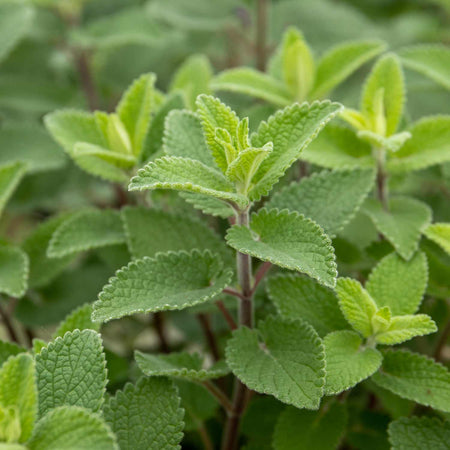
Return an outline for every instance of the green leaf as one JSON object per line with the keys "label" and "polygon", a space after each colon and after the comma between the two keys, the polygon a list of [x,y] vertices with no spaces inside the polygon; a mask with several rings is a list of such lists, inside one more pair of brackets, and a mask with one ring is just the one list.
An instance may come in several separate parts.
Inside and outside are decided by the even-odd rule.
{"label": "green leaf", "polygon": [[19,248],[6,245],[0,245],[0,293],[3,293],[13,297],[20,298],[25,294],[28,285],[29,267],[29,259],[26,253]]}
{"label": "green leaf", "polygon": [[244,326],[233,332],[232,338],[227,342],[226,353],[226,361],[233,373],[245,384],[251,389],[258,392],[272,395],[282,402],[301,408],[312,409],[318,409],[322,395],[325,376],[325,357],[322,342],[313,328],[307,323],[300,321],[293,321],[270,316],[258,325],[258,329],[250,329]]}
{"label": "green leaf", "polygon": [[365,286],[366,289],[379,307],[388,306],[393,315],[414,314],[418,310],[427,286],[428,278],[428,266],[425,254],[421,252],[417,252],[409,261],[405,261],[395,253],[392,253],[383,258],[375,267],[370,274]]}
{"label": "green leaf", "polygon": [[145,138],[147,134],[151,119],[151,112],[154,105],[154,85],[156,78],[155,74],[150,73],[142,75],[134,81],[123,95],[116,109],[118,115],[126,130],[131,141],[132,151],[135,156],[140,156]]}
{"label": "green leaf", "polygon": [[13,436],[0,436],[0,439],[9,441],[9,438],[13,438],[12,442],[25,442],[30,438],[34,425],[37,413],[37,396],[35,375],[33,358],[29,355],[24,353],[15,356],[11,356],[2,366],[0,370],[0,408],[9,409],[13,416],[9,418],[14,422],[9,426],[0,420],[0,432],[3,432],[2,428],[6,427]]}
{"label": "green leaf", "polygon": [[205,194],[216,198],[234,202],[241,206],[246,206],[248,200],[243,196],[234,192],[234,186],[218,171],[205,165],[199,161],[191,159],[178,157],[164,157],[148,164],[143,168],[139,170],[137,176],[132,178],[129,187],[129,191],[151,189],[168,189]]}
{"label": "green leaf", "polygon": [[147,376],[163,376],[189,379],[187,380],[199,381],[223,377],[229,373],[229,369],[223,361],[215,364],[209,368],[204,368],[205,364],[201,355],[197,353],[190,354],[186,352],[172,353],[166,355],[162,354],[158,355],[146,354],[139,351],[135,351],[135,360],[140,370]]}
{"label": "green leaf", "polygon": [[398,53],[402,62],[406,68],[416,71],[426,76],[447,89],[450,89],[450,51],[445,45],[416,45],[399,50]]}
{"label": "green leaf", "polygon": [[269,208],[287,209],[298,212],[311,219],[323,227],[324,231],[331,237],[335,236],[346,224],[350,222],[373,186],[375,173],[369,169],[355,169],[330,172],[324,171],[303,179],[300,183],[293,183],[279,191],[264,205]]}
{"label": "green leaf", "polygon": [[29,450],[111,450],[119,450],[115,437],[110,429],[99,415],[93,414],[83,408],[72,406],[66,406],[53,409],[40,420],[36,425],[32,438],[27,444]]}
{"label": "green leaf", "polygon": [[323,407],[319,412],[299,410],[291,407],[286,408],[280,415],[276,424],[273,437],[273,450],[333,450],[337,448],[344,433],[347,422],[347,412],[345,406],[339,402],[334,402],[327,407]]}
{"label": "green leaf", "polygon": [[119,391],[108,401],[103,410],[105,419],[116,434],[119,446],[123,450],[135,450],[139,449],[154,450],[175,450],[180,448],[180,442],[183,436],[183,418],[184,412],[180,405],[180,400],[177,391],[172,382],[164,378],[142,378],[134,385],[128,383],[123,391]]}
{"label": "green leaf", "polygon": [[361,338],[356,332],[346,330],[329,333],[324,339],[323,342],[325,348],[326,362],[326,372],[325,395],[332,395],[338,394],[354,386],[374,374],[380,367],[383,359],[381,353],[374,348],[364,347]]}
{"label": "green leaf", "polygon": [[311,98],[321,98],[325,96],[354,72],[361,66],[375,57],[386,49],[386,44],[381,41],[371,40],[373,41],[355,41],[339,44],[330,50],[322,57],[318,63],[314,85],[312,91],[309,96]]}
{"label": "green leaf", "polygon": [[21,162],[16,162],[14,163],[0,166],[0,216],[6,204],[12,195],[22,179],[25,174],[27,169],[27,165]]}
{"label": "green leaf", "polygon": [[433,408],[441,411],[450,412],[450,374],[447,368],[442,365],[423,355],[416,354],[406,350],[391,351],[384,352],[384,357],[382,367],[373,377],[373,381],[380,386],[402,397]]}
{"label": "green leaf", "polygon": [[250,193],[252,200],[259,200],[261,196],[267,195],[272,187],[292,164],[299,158],[301,153],[318,134],[327,123],[338,114],[341,109],[341,104],[326,101],[322,102],[315,102],[310,105],[306,104],[301,105],[295,104],[287,107],[271,116],[266,122],[262,121],[256,133],[252,135],[251,142],[252,146],[256,148],[262,147],[268,142],[273,142],[273,150],[261,165],[252,180],[255,186]]}
{"label": "green leaf", "polygon": [[336,286],[336,293],[338,297],[341,310],[347,320],[355,330],[359,332],[362,336],[367,337],[371,336],[373,332],[372,325],[372,318],[377,311],[377,306],[366,290],[361,285],[357,280],[346,278],[338,278]]}
{"label": "green leaf", "polygon": [[2,341],[0,339],[0,368],[6,360],[11,356],[26,352],[26,348],[19,346],[19,345],[12,342]]}
{"label": "green leaf", "polygon": [[241,67],[227,70],[220,73],[211,81],[211,88],[216,91],[229,91],[244,94],[264,100],[277,106],[285,106],[292,103],[291,94],[281,82],[270,76],[249,67]]}
{"label": "green leaf", "polygon": [[450,422],[442,422],[436,418],[424,417],[402,417],[390,423],[388,428],[389,440],[392,446],[392,450],[447,450],[450,440]]}
{"label": "green leaf", "polygon": [[47,256],[59,258],[75,253],[111,245],[125,243],[125,236],[119,211],[103,209],[105,210],[88,210],[74,214],[60,224],[56,229],[51,238],[47,252]]}
{"label": "green leaf", "polygon": [[36,368],[39,397],[39,412],[41,417],[54,408],[61,406],[80,406],[91,410],[95,412],[99,410],[103,403],[103,398],[107,381],[106,363],[100,335],[92,330],[76,330],[68,332],[62,337],[58,337],[45,348],[36,356]]}
{"label": "green leaf", "polygon": [[92,305],[86,304],[76,309],[65,318],[56,331],[53,335],[53,339],[56,339],[58,337],[63,337],[68,332],[72,332],[77,329],[79,330],[90,329],[98,332],[101,326],[97,323],[95,323],[91,320],[92,310]]}
{"label": "green leaf", "polygon": [[93,320],[103,322],[140,312],[151,312],[182,309],[202,303],[215,297],[230,283],[232,272],[228,269],[224,270],[222,262],[218,256],[206,251],[193,250],[189,253],[184,251],[163,253],[158,254],[153,258],[146,257],[130,264],[117,272],[116,277],[112,278],[99,295],[99,300],[94,305]]}
{"label": "green leaf", "polygon": [[384,210],[380,202],[370,198],[365,204],[363,210],[370,218],[379,232],[391,243],[402,258],[409,260],[417,250],[422,232],[424,231],[431,221],[431,210],[429,206],[422,202],[409,197],[394,197],[389,200],[389,211]]}
{"label": "green leaf", "polygon": [[252,215],[250,228],[235,225],[228,230],[226,237],[227,243],[239,252],[256,257],[264,261],[268,261],[281,267],[305,273],[326,286],[334,287],[337,274],[334,251],[329,238],[317,224],[295,212],[272,210],[268,210],[264,208]]}
{"label": "green leaf", "polygon": [[216,216],[223,218],[227,218],[234,215],[235,213],[232,207],[228,204],[216,198],[205,195],[194,193],[185,192],[181,192],[180,195],[186,202],[192,205],[195,209],[200,210],[205,214]]}
{"label": "green leaf", "polygon": [[337,299],[333,291],[319,284],[313,280],[305,277],[295,276],[288,274],[280,274],[270,277],[267,281],[267,288],[269,297],[276,307],[279,314],[285,318],[300,319],[307,321],[318,333],[322,337],[332,331],[342,329],[348,328],[348,325],[339,307]]}
{"label": "green leaf", "polygon": [[450,223],[435,223],[428,226],[424,231],[425,236],[439,245],[446,253],[450,254]]}

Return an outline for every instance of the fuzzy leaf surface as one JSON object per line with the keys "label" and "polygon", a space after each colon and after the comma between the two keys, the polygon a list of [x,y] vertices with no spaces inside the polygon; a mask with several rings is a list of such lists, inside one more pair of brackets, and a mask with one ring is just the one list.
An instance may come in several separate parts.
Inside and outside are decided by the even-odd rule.
{"label": "fuzzy leaf surface", "polygon": [[22,297],[25,293],[28,285],[29,265],[29,259],[27,254],[22,250],[20,248],[6,245],[0,245],[0,292],[16,298]]}
{"label": "fuzzy leaf surface", "polygon": [[435,223],[428,226],[424,231],[425,236],[439,245],[446,253],[450,254],[450,223]]}
{"label": "fuzzy leaf surface", "polygon": [[68,332],[72,332],[77,329],[80,330],[90,329],[98,332],[100,328],[100,324],[96,323],[91,320],[92,310],[92,304],[86,304],[76,309],[65,318],[56,331],[53,336],[53,340],[59,337],[63,337]]}
{"label": "fuzzy leaf surface", "polygon": [[12,195],[22,179],[26,172],[27,165],[21,162],[17,162],[10,164],[0,166],[0,216],[6,204]]}
{"label": "fuzzy leaf surface", "polygon": [[16,354],[28,352],[27,351],[27,349],[15,343],[6,341],[0,341],[0,366],[11,356],[18,355]]}
{"label": "fuzzy leaf surface", "polygon": [[223,218],[227,218],[234,215],[234,211],[230,205],[216,198],[201,194],[192,193],[186,192],[181,192],[180,195],[186,202],[190,204],[196,209],[201,211],[206,214]]}

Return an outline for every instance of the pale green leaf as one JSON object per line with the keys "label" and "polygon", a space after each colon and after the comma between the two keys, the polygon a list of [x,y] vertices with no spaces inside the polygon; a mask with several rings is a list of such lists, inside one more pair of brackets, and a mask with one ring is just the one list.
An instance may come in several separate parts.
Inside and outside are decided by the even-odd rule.
{"label": "pale green leaf", "polygon": [[67,332],[71,332],[77,329],[79,330],[90,329],[94,330],[98,332],[101,326],[97,323],[94,323],[91,319],[92,311],[92,307],[90,304],[86,304],[76,309],[65,318],[56,331],[53,335],[53,339],[56,339],[58,337],[63,337]]}
{"label": "pale green leaf", "polygon": [[192,205],[195,209],[200,210],[205,214],[216,216],[223,218],[227,218],[234,215],[235,213],[232,207],[228,204],[216,198],[201,194],[186,192],[181,192],[180,195],[186,202]]}
{"label": "pale green leaf", "polygon": [[36,425],[32,438],[27,444],[28,450],[119,450],[115,437],[111,430],[99,415],[93,414],[87,410],[79,407],[71,406],[66,406],[53,409],[40,420]]}
{"label": "pale green leaf", "polygon": [[25,174],[27,169],[27,164],[20,162],[16,162],[14,163],[0,166],[0,216],[6,204],[12,195],[22,179]]}
{"label": "pale green leaf", "polygon": [[402,258],[409,260],[418,248],[420,238],[422,233],[431,222],[431,210],[429,206],[422,202],[412,198],[404,197],[394,197],[389,200],[388,211],[384,210],[380,202],[374,199],[369,199],[365,204],[363,210],[370,218],[379,232],[391,243]]}
{"label": "pale green leaf", "polygon": [[106,362],[100,335],[92,330],[75,330],[71,332],[67,332],[63,337],[58,337],[36,355],[36,368],[39,397],[39,412],[41,417],[54,408],[61,406],[80,406],[91,410],[95,412],[99,410],[103,403],[103,398],[107,381]]}
{"label": "pale green leaf", "polygon": [[37,355],[43,348],[47,346],[48,343],[45,340],[37,338],[33,338],[32,343],[32,353],[35,355]]}
{"label": "pale green leaf", "polygon": [[428,266],[426,257],[424,253],[418,252],[408,261],[403,260],[398,254],[392,253],[383,258],[375,267],[370,274],[366,283],[365,287],[371,296],[375,301],[378,307],[388,306],[393,315],[414,314],[418,309],[424,295],[428,280]]}
{"label": "pale green leaf", "polygon": [[374,171],[369,169],[355,169],[330,172],[324,171],[303,179],[300,183],[294,183],[277,192],[265,205],[269,208],[288,209],[292,211],[296,211],[313,220],[320,225],[329,236],[333,237],[352,219],[373,186],[374,182]]}
{"label": "pale green leaf", "polygon": [[282,402],[296,406],[297,408],[318,409],[322,395],[325,376],[325,359],[324,350],[321,340],[313,328],[305,322],[288,320],[270,316],[258,325],[258,329],[251,329],[243,327],[233,332],[232,338],[228,341],[226,349],[226,361],[233,373],[245,384],[251,389],[258,392],[272,395]]}
{"label": "pale green leaf", "polygon": [[80,252],[95,248],[124,243],[125,241],[125,236],[119,211],[103,209],[104,210],[88,210],[74,214],[60,224],[56,229],[51,238],[47,252],[47,255],[52,258],[60,258],[71,254]]}
{"label": "pale green leaf", "polygon": [[285,274],[281,274],[276,276],[270,277],[267,281],[267,288],[269,297],[276,307],[279,314],[285,318],[298,319],[304,320],[311,324],[322,338],[331,331],[348,328],[348,325],[339,307],[337,298],[332,290],[321,285],[309,278]]}
{"label": "pale green leaf", "polygon": [[411,133],[408,131],[400,132],[393,134],[388,137],[383,136],[372,131],[363,129],[357,132],[358,138],[367,142],[374,148],[381,149],[389,154],[389,157],[394,153],[398,152],[401,147],[412,137]]}
{"label": "pale green leaf", "polygon": [[402,397],[433,408],[441,411],[450,412],[450,374],[447,368],[442,365],[423,355],[418,354],[405,350],[391,351],[384,352],[384,357],[382,367],[372,378],[375,383],[384,388]]}
{"label": "pale green leaf", "polygon": [[183,436],[183,418],[184,412],[180,405],[180,399],[176,389],[170,381],[163,377],[141,378],[135,385],[127,384],[123,391],[119,391],[108,401],[103,410],[105,419],[116,435],[121,450],[175,450],[180,448],[180,442]]}
{"label": "pale green leaf", "polygon": [[26,253],[22,250],[20,248],[6,245],[0,245],[0,292],[16,298],[22,297],[25,293],[28,285],[29,267],[29,259]]}
{"label": "pale green leaf", "polygon": [[441,246],[443,250],[450,254],[450,223],[435,223],[428,226],[424,231],[425,236],[436,243]]}
{"label": "pale green leaf", "polygon": [[103,322],[140,312],[151,312],[182,309],[202,303],[215,297],[229,284],[233,273],[228,269],[223,270],[223,264],[218,255],[214,255],[207,251],[194,250],[189,253],[182,251],[176,252],[160,253],[153,258],[146,257],[131,263],[116,273],[116,277],[112,278],[99,295],[99,300],[94,305],[93,320]]}
{"label": "pale green leaf", "polygon": [[329,238],[317,224],[295,212],[272,210],[268,210],[264,208],[257,213],[252,215],[250,228],[236,225],[229,229],[226,236],[227,243],[239,252],[256,257],[264,261],[268,261],[281,267],[305,273],[326,286],[334,287],[337,274],[334,251]]}
{"label": "pale green leaf", "polygon": [[23,347],[17,344],[12,342],[2,341],[0,339],[0,366],[11,356],[17,355],[17,354],[26,352],[27,350]]}
{"label": "pale green leaf", "polygon": [[323,342],[325,348],[326,362],[326,372],[325,395],[332,395],[338,394],[354,386],[374,374],[379,368],[382,362],[382,356],[380,352],[374,348],[364,347],[362,340],[358,334],[352,331],[346,330],[329,333],[324,339]]}

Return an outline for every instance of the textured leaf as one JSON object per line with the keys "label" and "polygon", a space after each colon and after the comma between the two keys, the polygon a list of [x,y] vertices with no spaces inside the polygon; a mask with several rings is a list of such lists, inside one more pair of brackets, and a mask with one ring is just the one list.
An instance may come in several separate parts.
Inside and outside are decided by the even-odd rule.
{"label": "textured leaf", "polygon": [[2,341],[0,339],[0,366],[2,366],[5,361],[11,356],[17,355],[17,354],[26,352],[27,350],[23,347],[19,346],[19,345],[12,342]]}
{"label": "textured leaf", "polygon": [[152,258],[146,257],[130,264],[117,272],[99,295],[99,300],[94,304],[93,321],[107,321],[140,312],[151,312],[182,309],[210,300],[220,293],[230,282],[232,275],[230,270],[223,270],[223,265],[218,255],[214,255],[207,251],[202,252],[194,250],[189,253],[182,251],[159,254]]}
{"label": "textured leaf", "polygon": [[284,84],[272,77],[249,67],[241,67],[227,70],[220,73],[211,81],[211,88],[216,91],[228,91],[240,93],[261,99],[278,106],[285,106],[292,103],[291,95],[284,85]]}
{"label": "textured leaf", "polygon": [[60,224],[52,235],[47,252],[48,256],[59,258],[75,253],[87,250],[126,242],[119,211],[106,210],[89,210],[81,212],[71,216],[65,221]]}
{"label": "textured leaf", "polygon": [[28,283],[29,267],[29,259],[26,253],[19,248],[5,245],[0,245],[0,292],[15,297],[22,297],[26,292]]}
{"label": "textured leaf", "polygon": [[389,440],[392,446],[392,450],[446,450],[449,448],[450,436],[450,422],[442,422],[436,418],[424,417],[402,417],[390,423],[388,428]]}
{"label": "textured leaf", "polygon": [[209,368],[204,368],[204,362],[202,357],[197,353],[192,354],[185,352],[156,355],[143,353],[139,351],[135,351],[135,358],[138,366],[143,373],[147,376],[165,376],[179,378],[185,378],[191,380],[204,380],[218,378],[222,377],[228,374],[229,370],[224,362],[218,363]]}
{"label": "textured leaf", "polygon": [[330,240],[316,223],[294,212],[262,209],[257,214],[253,214],[251,219],[250,228],[236,225],[229,229],[226,236],[227,243],[239,252],[259,258],[264,261],[268,261],[281,267],[305,273],[326,286],[333,287],[337,276],[334,252]]}
{"label": "textured leaf", "polygon": [[216,198],[205,195],[193,193],[185,192],[181,192],[180,196],[184,199],[196,209],[201,211],[205,214],[207,214],[224,218],[227,218],[235,214],[233,208],[228,204]]}
{"label": "textured leaf", "polygon": [[395,253],[392,253],[383,258],[371,272],[365,286],[366,289],[379,307],[389,306],[393,315],[414,314],[418,309],[424,295],[428,280],[428,269],[427,260],[424,253],[418,252],[409,261],[405,261]]}
{"label": "textured leaf", "polygon": [[105,420],[111,427],[116,435],[121,450],[175,450],[180,448],[180,442],[183,436],[183,418],[184,412],[180,405],[180,399],[174,386],[168,379],[157,377],[159,378],[141,378],[135,385],[127,384],[123,391],[119,391],[108,401],[103,410]]}
{"label": "textured leaf", "polygon": [[405,197],[395,197],[390,199],[389,204],[389,211],[385,211],[380,202],[373,199],[368,200],[365,204],[364,208],[364,212],[369,216],[376,227],[395,248],[402,258],[409,260],[417,249],[422,232],[428,226],[431,221],[431,210],[429,206],[424,203],[414,199]]}
{"label": "textured leaf", "polygon": [[384,355],[383,363],[381,369],[373,377],[373,381],[380,386],[402,397],[433,408],[450,413],[450,374],[447,368],[425,356],[403,350],[398,351],[387,351]]}
{"label": "textured leaf", "polygon": [[[2,366],[0,370],[0,406],[4,408],[11,408],[13,416],[11,419],[18,424],[12,430],[16,436],[5,436],[8,441],[8,437],[13,437],[13,441],[22,443],[27,441],[31,435],[36,417],[37,411],[37,398],[34,362],[30,355],[23,353],[15,356],[11,356]],[[8,424],[1,424],[7,428]]]}
{"label": "textured leaf", "polygon": [[109,428],[100,416],[91,413],[83,408],[70,406],[56,408],[52,410],[41,419],[37,424],[31,440],[26,444],[29,450],[111,450],[119,450],[115,437]]}
{"label": "textured leaf", "polygon": [[290,407],[286,408],[280,415],[276,424],[273,437],[273,450],[333,450],[337,448],[341,438],[344,433],[347,421],[347,413],[345,405],[335,402],[330,405],[317,412],[300,410]]}
{"label": "textured leaf", "polygon": [[364,347],[362,340],[358,334],[352,331],[346,330],[329,333],[324,339],[323,342],[325,348],[326,360],[326,372],[325,395],[332,395],[337,394],[354,386],[374,374],[380,368],[382,361],[382,356],[380,352],[374,348]]}
{"label": "textured leaf", "polygon": [[269,316],[265,321],[260,323],[257,329],[241,328],[233,332],[233,337],[228,341],[226,349],[226,361],[233,373],[252,390],[272,395],[282,402],[301,408],[312,409],[318,409],[322,395],[325,376],[325,362],[323,345],[318,335],[310,325],[300,321],[293,321]]}
{"label": "textured leaf", "polygon": [[90,304],[86,304],[76,309],[65,318],[56,331],[53,336],[53,340],[59,337],[63,337],[67,332],[71,332],[77,329],[79,330],[90,329],[94,330],[98,332],[101,326],[97,323],[94,323],[91,319],[92,311],[92,307]]}
{"label": "textured leaf", "polygon": [[427,238],[433,241],[439,245],[446,253],[450,254],[450,223],[435,223],[430,225],[424,230],[424,234],[425,234]]}
{"label": "textured leaf", "polygon": [[58,337],[39,353],[36,357],[36,368],[39,398],[39,406],[40,418],[52,409],[61,406],[80,406],[91,410],[95,412],[99,410],[103,402],[103,397],[107,381],[106,363],[100,335],[92,330],[67,332],[63,337]]}
{"label": "textured leaf", "polygon": [[302,151],[318,134],[327,123],[338,114],[341,109],[341,104],[325,101],[323,102],[315,102],[310,105],[306,104],[301,105],[297,104],[287,107],[271,116],[267,122],[262,122],[251,140],[252,146],[258,148],[262,147],[269,141],[273,142],[273,150],[269,156],[260,166],[252,181],[255,185],[251,193],[251,200],[257,200],[262,196],[267,195],[272,187],[292,164],[299,158]]}
{"label": "textured leaf", "polygon": [[352,219],[373,186],[374,182],[374,170],[355,169],[331,172],[324,171],[303,179],[300,183],[294,183],[279,191],[265,205],[269,208],[287,209],[298,212],[318,223],[329,236],[333,237]]}
{"label": "textured leaf", "polygon": [[25,174],[27,166],[21,162],[16,162],[16,163],[0,166],[0,216],[6,204],[19,184]]}
{"label": "textured leaf", "polygon": [[385,50],[386,44],[381,41],[353,41],[340,44],[328,51],[318,62],[314,86],[309,96],[311,98],[321,98],[325,96],[339,84],[347,78],[361,66]]}
{"label": "textured leaf", "polygon": [[372,318],[377,311],[377,306],[370,296],[357,280],[346,278],[338,278],[336,286],[336,291],[339,301],[339,305],[345,317],[354,329],[360,333],[365,337],[371,336],[373,332],[372,325]]}
{"label": "textured leaf", "polygon": [[338,304],[338,301],[333,291],[321,285],[309,278],[282,274],[271,277],[267,280],[267,288],[270,299],[275,305],[280,315],[287,318],[304,320],[311,324],[321,337],[332,331],[348,328],[348,324],[343,316]]}

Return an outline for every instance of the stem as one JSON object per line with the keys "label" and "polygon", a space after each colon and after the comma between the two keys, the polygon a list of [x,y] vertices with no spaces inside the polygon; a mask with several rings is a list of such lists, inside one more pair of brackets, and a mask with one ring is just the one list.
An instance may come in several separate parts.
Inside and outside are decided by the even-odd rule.
{"label": "stem", "polygon": [[207,342],[212,354],[215,361],[220,361],[220,354],[215,335],[212,329],[211,322],[209,315],[205,313],[199,313],[197,316],[201,326]]}
{"label": "stem", "polygon": [[197,427],[197,430],[199,434],[205,450],[214,450],[214,445],[204,424],[200,423]]}
{"label": "stem", "polygon": [[10,338],[14,343],[20,344],[20,341],[17,334],[10,317],[8,313],[4,310],[2,305],[0,305],[0,315],[1,319],[7,330]]}
{"label": "stem", "polygon": [[219,300],[215,302],[217,307],[218,307],[228,324],[231,330],[233,330],[237,329],[237,326],[235,321],[223,302],[224,301]]}
{"label": "stem", "polygon": [[226,294],[237,297],[237,298],[242,299],[243,297],[243,295],[239,292],[231,288],[224,288],[222,292],[225,294]]}
{"label": "stem", "polygon": [[256,60],[256,66],[258,70],[264,72],[266,67],[266,59],[267,55],[266,48],[267,27],[268,17],[268,6],[269,0],[257,0],[256,11],[256,40],[255,44]]}
{"label": "stem", "polygon": [[259,268],[256,273],[254,279],[255,277],[255,280],[252,288],[252,292],[255,293],[258,286],[268,271],[269,271],[272,266],[273,265],[269,262],[264,262]]}
{"label": "stem", "polygon": [[377,147],[374,151],[376,156],[377,164],[377,177],[376,181],[377,189],[377,196],[383,207],[385,211],[388,211],[388,197],[387,182],[388,178],[387,174],[385,170],[385,150]]}
{"label": "stem", "polygon": [[79,50],[74,48],[73,53],[75,63],[86,99],[90,110],[93,111],[99,108],[99,101],[92,75],[89,63],[89,59],[87,53],[84,49]]}
{"label": "stem", "polygon": [[230,400],[224,392],[217,386],[212,382],[208,380],[205,380],[202,384],[219,402],[229,415],[232,412],[233,406]]}
{"label": "stem", "polygon": [[170,351],[168,342],[165,331],[164,322],[165,322],[163,312],[155,312],[153,315],[153,323],[154,327],[159,339],[160,345],[160,351],[163,353],[169,353]]}

